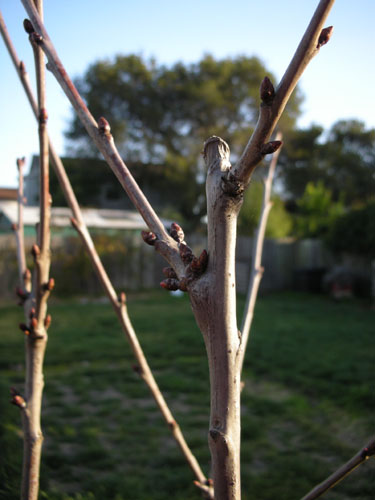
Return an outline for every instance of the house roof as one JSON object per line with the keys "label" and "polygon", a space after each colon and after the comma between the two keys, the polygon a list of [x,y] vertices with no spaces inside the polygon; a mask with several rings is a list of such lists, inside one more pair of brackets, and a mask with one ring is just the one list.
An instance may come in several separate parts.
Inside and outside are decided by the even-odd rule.
{"label": "house roof", "polygon": [[[108,229],[145,229],[147,226],[141,217],[138,212],[127,210],[97,209],[87,208],[81,209],[84,221],[88,227]],[[72,214],[70,209],[65,207],[52,207],[51,212],[51,227],[67,227],[71,225],[70,220]],[[17,202],[12,200],[0,200],[0,213],[8,219],[10,224],[17,223],[18,211]],[[24,206],[24,226],[35,226],[39,221],[39,207],[29,206]]]}
{"label": "house roof", "polygon": [[0,200],[17,200],[18,194],[18,190],[15,188],[1,188],[0,186]]}

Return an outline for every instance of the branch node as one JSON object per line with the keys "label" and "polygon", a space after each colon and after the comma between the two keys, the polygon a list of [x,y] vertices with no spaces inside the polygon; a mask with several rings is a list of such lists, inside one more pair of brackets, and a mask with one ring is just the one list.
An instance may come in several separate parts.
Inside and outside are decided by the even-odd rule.
{"label": "branch node", "polygon": [[146,243],[151,246],[154,246],[156,241],[157,241],[157,237],[156,234],[150,231],[142,231],[141,233],[143,241]]}
{"label": "branch node", "polygon": [[263,80],[260,87],[260,97],[262,102],[266,105],[271,105],[274,99],[275,95],[275,90],[273,85],[270,79],[266,76]]}
{"label": "branch node", "polygon": [[31,42],[37,44],[35,45],[40,45],[42,43],[43,39],[43,37],[38,33],[34,31],[30,35],[30,40]]}
{"label": "branch node", "polygon": [[198,258],[193,256],[193,258],[189,266],[189,267],[191,271],[195,276],[199,276],[203,274],[207,267],[208,261],[208,254],[206,250],[203,250]]}
{"label": "branch node", "polygon": [[333,31],[333,26],[328,27],[323,29],[322,30],[319,37],[317,47],[315,48],[319,49],[324,45],[328,43],[332,35]]}
{"label": "branch node", "polygon": [[263,156],[266,155],[275,153],[282,145],[283,144],[282,141],[270,141],[270,142],[263,144],[263,146],[261,148],[261,153]]}
{"label": "branch node", "polygon": [[39,124],[42,125],[46,124],[48,119],[48,115],[46,110],[45,108],[41,108],[39,114]]}
{"label": "branch node", "polygon": [[230,196],[235,197],[239,197],[243,195],[244,190],[244,186],[242,182],[238,180],[236,176],[229,171],[225,174],[222,177],[221,187],[224,193]]}

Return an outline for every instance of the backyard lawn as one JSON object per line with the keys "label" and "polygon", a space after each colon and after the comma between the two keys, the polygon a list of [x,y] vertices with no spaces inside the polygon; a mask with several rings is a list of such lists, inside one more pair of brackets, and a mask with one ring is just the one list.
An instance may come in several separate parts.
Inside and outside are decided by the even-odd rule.
{"label": "backyard lawn", "polygon": [[[365,445],[374,430],[375,313],[367,304],[353,301],[336,303],[323,296],[292,293],[263,295],[258,301],[244,369],[242,408],[242,487],[244,500],[297,500]],[[42,459],[40,498],[54,500],[190,500],[202,498],[193,483],[193,478],[144,384],[132,367],[135,362],[110,305],[100,301],[50,300],[51,325],[45,364],[45,393],[43,404],[42,424],[45,437]],[[128,295],[129,313],[156,378],[188,442],[205,472],[209,475],[209,453],[207,442],[209,407],[208,369],[203,341],[193,319],[187,297],[174,297],[163,291]],[[9,388],[13,386],[22,391],[24,374],[23,335],[16,325],[23,320],[23,309],[9,304],[0,307],[0,498],[6,500],[19,498],[22,453],[21,422],[18,408],[10,404]],[[371,500],[374,493],[375,460],[369,460],[323,498],[327,500]]]}

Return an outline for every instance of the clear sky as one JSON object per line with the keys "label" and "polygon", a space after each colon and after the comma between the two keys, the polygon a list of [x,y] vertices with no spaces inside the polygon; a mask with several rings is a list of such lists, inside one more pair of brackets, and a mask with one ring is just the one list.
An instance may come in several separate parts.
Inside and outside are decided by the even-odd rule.
{"label": "clear sky", "polygon": [[[99,58],[110,57],[117,53],[136,53],[148,57],[154,56],[159,62],[168,64],[180,60],[191,62],[199,60],[204,53],[211,53],[217,58],[241,54],[260,57],[268,69],[280,80],[318,3],[318,0],[192,0],[185,2],[174,0],[109,0],[45,0],[45,22],[47,30],[70,77],[81,75],[90,63]],[[375,40],[374,34],[375,0],[336,0],[326,25],[334,25],[333,37],[308,67],[300,83],[305,99],[299,126],[307,126],[313,122],[328,128],[338,119],[357,118],[363,120],[368,127],[375,127],[375,66],[374,62]],[[0,149],[1,153],[0,186],[15,187],[17,183],[16,158],[25,155],[29,163],[32,155],[38,152],[38,141],[36,123],[4,44],[0,40],[0,100],[1,122]],[[63,155],[65,145],[63,133],[72,114],[69,103],[50,74],[47,83],[47,104],[49,133],[58,152]],[[25,62],[27,70],[34,82],[33,60],[28,40],[21,24],[26,15],[20,0],[0,0],[0,8],[20,59]]]}

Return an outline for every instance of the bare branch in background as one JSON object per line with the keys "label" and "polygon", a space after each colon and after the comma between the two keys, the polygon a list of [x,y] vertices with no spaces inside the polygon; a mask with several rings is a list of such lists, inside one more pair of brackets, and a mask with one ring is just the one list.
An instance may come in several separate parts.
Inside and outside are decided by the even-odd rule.
{"label": "bare branch in background", "polygon": [[311,490],[308,494],[304,496],[301,500],[314,500],[322,495],[337,484],[356,469],[360,465],[366,462],[369,458],[374,457],[375,453],[375,439],[371,439],[370,442],[355,455],[345,464],[336,471],[324,481]]}
{"label": "bare branch in background", "polygon": [[[257,229],[253,241],[253,246],[251,258],[250,278],[241,329],[242,338],[240,356],[240,369],[242,373],[243,363],[254,313],[255,304],[256,302],[260,283],[263,275],[264,269],[261,264],[266,228],[269,214],[272,207],[271,196],[273,179],[279,155],[281,150],[281,145],[273,155],[272,159],[270,163],[267,176],[264,182],[264,187],[262,204],[260,217]],[[282,134],[278,131],[274,142],[280,143],[282,139]]]}

